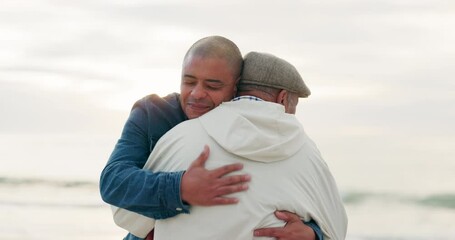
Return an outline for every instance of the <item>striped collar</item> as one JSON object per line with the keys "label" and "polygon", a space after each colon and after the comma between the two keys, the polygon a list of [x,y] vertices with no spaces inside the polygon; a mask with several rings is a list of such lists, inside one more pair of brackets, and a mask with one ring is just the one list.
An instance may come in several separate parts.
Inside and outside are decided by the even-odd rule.
{"label": "striped collar", "polygon": [[237,101],[243,99],[245,99],[253,101],[263,101],[263,100],[257,97],[248,95],[244,95],[246,96],[240,96],[236,97],[230,101]]}

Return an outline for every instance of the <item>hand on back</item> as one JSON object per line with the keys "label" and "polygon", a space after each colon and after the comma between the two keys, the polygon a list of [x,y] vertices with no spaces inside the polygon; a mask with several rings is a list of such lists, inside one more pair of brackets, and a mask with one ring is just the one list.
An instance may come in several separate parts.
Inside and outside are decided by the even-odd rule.
{"label": "hand on back", "polygon": [[181,190],[182,200],[191,205],[207,206],[218,205],[234,204],[238,202],[238,198],[226,197],[226,195],[247,190],[248,186],[247,182],[250,181],[250,176],[245,174],[241,175],[235,175],[225,176],[228,174],[242,169],[243,165],[239,163],[227,165],[211,170],[207,170],[205,167],[205,163],[209,156],[210,151],[208,146],[205,146],[204,149],[197,159],[192,163],[182,177]]}
{"label": "hand on back", "polygon": [[315,240],[316,236],[313,229],[303,223],[298,215],[285,211],[276,211],[275,215],[277,218],[286,222],[286,225],[283,227],[274,227],[268,228],[256,229],[253,236],[260,237],[273,237],[279,240]]}

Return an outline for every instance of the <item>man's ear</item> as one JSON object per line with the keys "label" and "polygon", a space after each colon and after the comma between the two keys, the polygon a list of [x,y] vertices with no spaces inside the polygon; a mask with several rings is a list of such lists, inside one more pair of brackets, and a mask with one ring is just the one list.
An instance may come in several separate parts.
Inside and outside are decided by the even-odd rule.
{"label": "man's ear", "polygon": [[288,103],[288,99],[287,97],[288,93],[287,90],[282,89],[282,91],[281,89],[277,96],[276,103],[278,103],[286,107]]}

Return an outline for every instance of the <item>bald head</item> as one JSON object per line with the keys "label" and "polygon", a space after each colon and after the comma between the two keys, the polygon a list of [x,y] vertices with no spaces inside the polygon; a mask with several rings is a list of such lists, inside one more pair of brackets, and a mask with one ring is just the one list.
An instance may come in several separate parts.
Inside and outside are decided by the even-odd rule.
{"label": "bald head", "polygon": [[243,62],[242,54],[236,44],[230,40],[224,37],[218,36],[210,36],[201,39],[194,43],[189,49],[185,55],[183,65],[184,65],[194,57],[219,59],[225,61],[231,69],[233,76],[236,78],[240,76],[242,70]]}

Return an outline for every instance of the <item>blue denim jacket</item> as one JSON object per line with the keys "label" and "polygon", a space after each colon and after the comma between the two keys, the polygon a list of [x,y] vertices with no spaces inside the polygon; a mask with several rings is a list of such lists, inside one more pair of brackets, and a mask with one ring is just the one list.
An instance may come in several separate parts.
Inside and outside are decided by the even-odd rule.
{"label": "blue denim jacket", "polygon": [[[183,172],[150,172],[142,169],[156,143],[165,133],[178,124],[188,119],[180,107],[179,94],[174,93],[162,98],[153,94],[138,100],[134,105],[120,137],[106,165],[101,174],[100,183],[100,191],[102,199],[109,204],[122,208],[156,219],[165,219],[181,213],[189,213],[190,206],[183,202],[180,195],[180,185]],[[307,225],[313,228],[319,239],[322,239],[322,232],[315,222],[308,222]],[[129,234],[126,239],[141,239]]]}
{"label": "blue denim jacket", "polygon": [[100,183],[100,190],[103,200],[109,204],[136,212],[151,218],[160,219],[171,217],[181,213],[189,213],[189,206],[183,203],[180,197],[180,183],[183,172],[150,172],[142,169],[157,141],[168,131],[176,125],[187,119],[181,108],[179,100],[179,94],[174,93],[162,98],[156,95],[148,95],[135,103],[126,122],[121,135],[106,165],[101,174]]}

